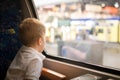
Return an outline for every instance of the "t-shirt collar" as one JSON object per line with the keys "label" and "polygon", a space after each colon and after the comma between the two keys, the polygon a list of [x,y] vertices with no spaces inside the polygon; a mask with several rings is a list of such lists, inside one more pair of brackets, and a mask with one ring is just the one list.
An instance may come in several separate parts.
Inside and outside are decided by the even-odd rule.
{"label": "t-shirt collar", "polygon": [[28,50],[32,51],[31,50],[35,52],[36,54],[37,52],[37,54],[43,61],[46,57],[44,55],[33,48],[32,47],[28,47],[24,45],[24,47],[23,45],[24,49]]}

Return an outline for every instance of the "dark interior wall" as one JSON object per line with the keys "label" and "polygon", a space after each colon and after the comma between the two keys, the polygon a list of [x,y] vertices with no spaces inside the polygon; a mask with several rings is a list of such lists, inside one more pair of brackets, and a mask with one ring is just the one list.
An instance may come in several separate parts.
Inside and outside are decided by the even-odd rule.
{"label": "dark interior wall", "polygon": [[17,52],[21,46],[21,44],[18,37],[18,29],[19,23],[20,23],[22,19],[29,17],[32,17],[32,13],[30,13],[30,10],[28,4],[29,6],[28,1],[29,0],[0,0],[0,80],[4,80],[4,78],[6,74],[6,72],[11,62],[15,56]]}
{"label": "dark interior wall", "polygon": [[21,46],[22,45],[18,37],[18,27],[21,21],[25,18],[32,17],[36,17],[37,19],[37,16],[35,12],[34,5],[32,2],[32,0],[0,0],[0,80],[4,80],[4,78],[6,74],[6,72],[11,62],[15,56],[17,52]]}
{"label": "dark interior wall", "polygon": [[21,20],[21,11],[20,7],[19,2],[18,0],[0,0],[0,80],[4,80],[3,78],[5,77],[7,69],[8,69],[8,67],[16,54],[21,45],[20,41],[18,39],[18,26]]}

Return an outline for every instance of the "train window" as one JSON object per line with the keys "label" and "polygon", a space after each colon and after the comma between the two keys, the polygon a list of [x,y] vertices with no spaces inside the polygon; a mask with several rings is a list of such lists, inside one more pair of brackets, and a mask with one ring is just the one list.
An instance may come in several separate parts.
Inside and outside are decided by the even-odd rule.
{"label": "train window", "polygon": [[[43,22],[46,27],[46,40],[47,44],[46,45],[46,49],[49,55],[66,58],[67,59],[89,63],[94,65],[98,65],[114,69],[120,70],[120,44],[119,46],[120,40],[120,4],[119,6],[120,2],[119,0],[110,0],[112,1],[107,0],[103,1],[104,0],[33,0],[36,10],[38,17],[39,18],[41,22]],[[114,4],[118,2],[118,5]]]}

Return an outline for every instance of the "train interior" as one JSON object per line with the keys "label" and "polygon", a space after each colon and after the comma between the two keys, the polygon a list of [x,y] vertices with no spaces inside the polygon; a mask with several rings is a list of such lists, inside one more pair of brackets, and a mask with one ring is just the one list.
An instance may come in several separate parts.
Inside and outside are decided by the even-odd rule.
{"label": "train interior", "polygon": [[6,72],[11,62],[15,56],[18,50],[22,45],[18,37],[18,27],[20,22],[24,19],[30,17],[36,18],[40,20],[41,22],[45,24],[46,28],[46,47],[43,53],[46,57],[41,75],[40,80],[120,80],[120,25],[120,1],[118,0],[50,0],[52,1],[46,0],[0,0],[0,80],[4,80],[5,76],[6,76]]}

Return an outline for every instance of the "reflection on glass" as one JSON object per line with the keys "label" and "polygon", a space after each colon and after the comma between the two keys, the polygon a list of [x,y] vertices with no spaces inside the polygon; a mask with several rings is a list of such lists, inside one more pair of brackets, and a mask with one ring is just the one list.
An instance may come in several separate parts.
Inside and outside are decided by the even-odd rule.
{"label": "reflection on glass", "polygon": [[[120,46],[118,42],[120,42],[120,16],[120,8],[119,6],[117,7],[110,5],[106,5],[106,3],[105,3],[97,4],[97,2],[93,4],[80,2],[79,0],[58,0],[60,1],[52,0],[50,2],[47,0],[42,1],[34,0],[33,0],[35,4],[35,9],[36,7],[37,11],[40,21],[42,21],[46,27],[46,37],[47,43],[46,48],[49,55],[57,56],[62,57],[73,60],[86,62],[89,63],[97,65],[102,65],[113,68],[120,69]],[[115,2],[118,3],[120,2]]]}

